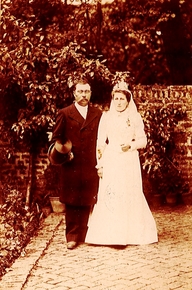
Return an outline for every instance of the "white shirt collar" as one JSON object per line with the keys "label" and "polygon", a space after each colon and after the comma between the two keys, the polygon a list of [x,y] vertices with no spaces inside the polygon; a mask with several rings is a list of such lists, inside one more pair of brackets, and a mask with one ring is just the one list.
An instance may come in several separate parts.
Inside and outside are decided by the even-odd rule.
{"label": "white shirt collar", "polygon": [[84,119],[86,119],[88,109],[88,105],[86,106],[81,106],[76,102],[75,101],[75,106]]}

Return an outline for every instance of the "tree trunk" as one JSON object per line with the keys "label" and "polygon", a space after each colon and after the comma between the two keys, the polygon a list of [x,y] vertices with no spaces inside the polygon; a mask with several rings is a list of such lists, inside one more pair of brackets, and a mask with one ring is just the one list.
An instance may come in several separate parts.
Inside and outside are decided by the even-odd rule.
{"label": "tree trunk", "polygon": [[100,54],[101,54],[101,37],[102,21],[103,21],[102,8],[100,1],[98,1],[97,4],[97,26],[96,41],[97,53]]}
{"label": "tree trunk", "polygon": [[0,205],[3,204],[4,199],[3,201],[3,195],[2,184],[0,180]]}

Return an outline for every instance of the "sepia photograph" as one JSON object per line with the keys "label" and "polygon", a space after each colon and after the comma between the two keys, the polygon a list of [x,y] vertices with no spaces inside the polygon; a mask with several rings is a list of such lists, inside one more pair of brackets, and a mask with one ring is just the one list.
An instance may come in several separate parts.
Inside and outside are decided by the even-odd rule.
{"label": "sepia photograph", "polygon": [[0,0],[0,290],[188,290],[192,290],[192,0]]}

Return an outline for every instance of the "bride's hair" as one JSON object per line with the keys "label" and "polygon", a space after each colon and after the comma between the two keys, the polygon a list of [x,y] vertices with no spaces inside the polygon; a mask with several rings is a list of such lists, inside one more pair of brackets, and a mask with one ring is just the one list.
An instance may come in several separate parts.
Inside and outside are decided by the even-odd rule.
{"label": "bride's hair", "polygon": [[125,91],[126,90],[116,89],[118,90],[113,90],[111,94],[113,99],[116,92],[117,93],[121,93],[125,95],[128,102],[130,102],[131,96],[131,92],[127,90]]}

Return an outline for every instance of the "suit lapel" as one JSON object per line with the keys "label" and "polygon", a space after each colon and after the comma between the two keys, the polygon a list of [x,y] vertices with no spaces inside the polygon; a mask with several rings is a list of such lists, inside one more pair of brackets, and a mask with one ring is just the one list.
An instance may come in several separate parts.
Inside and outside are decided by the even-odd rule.
{"label": "suit lapel", "polygon": [[86,119],[85,120],[76,108],[74,104],[73,103],[70,107],[70,111],[69,112],[70,118],[74,119],[75,120],[80,123],[82,127],[80,128],[82,129],[89,125],[92,121],[97,115],[97,113],[94,108],[89,105],[88,106],[88,110]]}
{"label": "suit lapel", "polygon": [[69,115],[70,117],[71,118],[75,120],[82,125],[85,121],[85,120],[76,108],[74,104],[73,103],[70,107]]}
{"label": "suit lapel", "polygon": [[82,129],[89,125],[92,121],[97,115],[97,113],[93,107],[89,106],[88,105],[88,110],[86,120],[84,120],[84,122],[81,129]]}

